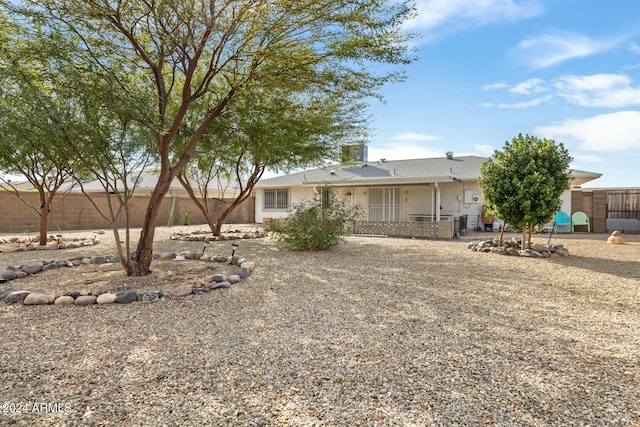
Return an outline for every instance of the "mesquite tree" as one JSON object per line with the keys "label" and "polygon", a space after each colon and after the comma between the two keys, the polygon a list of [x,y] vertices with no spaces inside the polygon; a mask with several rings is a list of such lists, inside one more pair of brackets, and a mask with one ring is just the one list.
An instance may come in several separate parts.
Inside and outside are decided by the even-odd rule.
{"label": "mesquite tree", "polygon": [[[209,127],[219,118],[235,95],[249,85],[271,82],[274,86],[297,88],[318,86],[349,99],[352,94],[374,95],[382,84],[400,77],[396,71],[375,74],[370,63],[396,64],[409,63],[407,36],[400,25],[414,12],[408,3],[386,0],[336,0],[298,1],[248,0],[193,1],[177,0],[156,1],[100,0],[39,0],[24,2],[30,6],[17,11],[25,16],[33,16],[36,24],[54,27],[76,42],[78,55],[94,60],[91,69],[97,79],[107,76],[122,90],[136,96],[144,92],[153,102],[154,108],[138,112],[140,122],[153,132],[153,149],[159,161],[159,179],[150,197],[136,251],[137,256],[128,274],[143,275],[150,273],[155,226],[161,203],[168,192],[172,181],[188,163]],[[179,151],[173,149],[175,140],[188,140]],[[190,133],[177,138],[181,129],[187,129]],[[4,3],[6,7],[16,8],[12,3]]]}
{"label": "mesquite tree", "polygon": [[70,182],[74,168],[80,173],[73,160],[59,148],[64,137],[56,125],[58,117],[69,117],[73,114],[57,90],[61,81],[57,72],[46,58],[56,57],[61,51],[56,39],[48,37],[34,29],[24,29],[0,10],[0,172],[24,177],[38,193],[38,204],[31,203],[9,179],[0,178],[0,188],[15,195],[39,216],[39,245],[46,245],[49,218],[54,199],[64,184]]}
{"label": "mesquite tree", "polygon": [[[185,168],[178,178],[194,202],[204,215],[214,235],[219,235],[226,218],[240,203],[249,198],[265,169],[284,170],[306,166],[328,158],[335,157],[341,144],[360,142],[367,136],[366,125],[363,106],[354,100],[346,100],[329,93],[297,93],[279,88],[253,87],[238,94],[222,116],[211,126],[192,159],[191,167]],[[223,200],[222,194],[229,189],[235,190],[233,200]],[[214,209],[210,201],[217,196],[219,209]]]}
{"label": "mesquite tree", "polygon": [[560,197],[565,190],[569,189],[570,177],[569,165],[572,159],[567,150],[562,143],[556,144],[554,140],[540,139],[534,136],[520,134],[510,142],[506,141],[502,151],[497,150],[481,167],[481,175],[479,182],[488,212],[507,222],[514,228],[523,230],[522,249],[526,247],[525,228],[531,232],[532,227],[549,221],[561,206]]}

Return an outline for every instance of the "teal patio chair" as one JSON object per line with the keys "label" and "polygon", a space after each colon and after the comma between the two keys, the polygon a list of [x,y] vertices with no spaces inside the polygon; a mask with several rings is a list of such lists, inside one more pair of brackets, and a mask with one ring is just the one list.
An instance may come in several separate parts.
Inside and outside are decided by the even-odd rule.
{"label": "teal patio chair", "polygon": [[578,226],[586,226],[587,230],[588,231],[585,232],[590,233],[590,226],[589,217],[583,212],[579,211],[572,213],[571,220],[571,226],[572,232],[575,232],[575,227]]}
{"label": "teal patio chair", "polygon": [[[571,219],[568,214],[562,211],[558,211],[554,216],[554,226],[556,234],[561,233],[572,233],[572,223]],[[559,227],[566,227],[566,231],[559,231]]]}

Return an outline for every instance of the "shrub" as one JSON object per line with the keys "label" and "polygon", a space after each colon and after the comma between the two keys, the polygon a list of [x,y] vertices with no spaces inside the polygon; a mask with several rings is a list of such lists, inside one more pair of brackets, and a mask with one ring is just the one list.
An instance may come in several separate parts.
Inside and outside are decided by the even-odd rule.
{"label": "shrub", "polygon": [[305,201],[293,205],[293,214],[287,219],[273,221],[265,226],[266,231],[273,234],[276,239],[288,245],[295,250],[324,250],[335,246],[342,242],[348,231],[347,227],[349,223],[355,220],[360,213],[360,206],[351,207],[345,200],[336,200],[332,197],[328,200],[317,197],[310,201]]}

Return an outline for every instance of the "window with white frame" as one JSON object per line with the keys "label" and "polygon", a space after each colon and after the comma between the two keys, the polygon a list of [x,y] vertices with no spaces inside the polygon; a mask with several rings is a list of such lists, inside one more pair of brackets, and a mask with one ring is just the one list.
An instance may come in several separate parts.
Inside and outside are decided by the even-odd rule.
{"label": "window with white frame", "polygon": [[289,209],[289,189],[265,189],[264,196],[264,209]]}
{"label": "window with white frame", "polygon": [[371,221],[400,222],[401,204],[401,194],[400,187],[382,187],[380,188],[369,188],[369,205],[368,207],[369,219]]}

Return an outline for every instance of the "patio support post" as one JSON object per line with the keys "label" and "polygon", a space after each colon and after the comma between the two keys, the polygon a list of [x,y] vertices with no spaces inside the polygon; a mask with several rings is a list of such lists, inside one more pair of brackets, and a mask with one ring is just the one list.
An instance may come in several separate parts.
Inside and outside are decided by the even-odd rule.
{"label": "patio support post", "polygon": [[435,205],[436,215],[436,223],[440,223],[440,191],[438,183],[436,181],[435,185],[436,193],[436,201]]}

